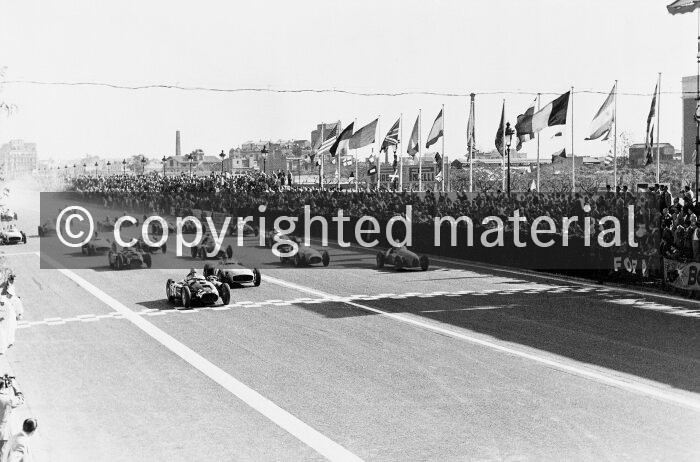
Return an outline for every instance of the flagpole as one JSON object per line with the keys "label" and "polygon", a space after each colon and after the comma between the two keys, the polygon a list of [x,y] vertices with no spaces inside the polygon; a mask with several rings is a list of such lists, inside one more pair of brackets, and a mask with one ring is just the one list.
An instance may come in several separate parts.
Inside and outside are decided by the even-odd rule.
{"label": "flagpole", "polygon": [[[359,171],[358,156],[357,149],[354,149],[355,165],[355,176],[356,188],[356,192],[359,192]],[[356,118],[354,119],[353,128],[353,132],[355,132],[354,127],[356,124]],[[348,143],[348,147],[349,149],[349,145]]]}
{"label": "flagpole", "polygon": [[421,109],[419,109],[419,120],[418,141],[418,145],[419,167],[419,192],[422,192],[422,144],[421,129],[422,131],[421,122]]}
{"label": "flagpole", "polygon": [[[337,155],[335,161],[336,159],[336,163],[337,185],[337,189],[339,192],[340,188],[340,157],[341,156]],[[336,123],[338,123],[337,132],[337,137],[338,135],[339,137],[342,132],[342,128],[340,120]]]}
{"label": "flagpole", "polygon": [[442,124],[443,126],[442,145],[441,171],[442,175],[442,192],[445,192],[446,175],[445,168],[445,160],[446,156],[445,149],[445,134],[444,136],[445,118],[444,105],[443,103],[441,112],[442,114]]}
{"label": "flagpole", "polygon": [[403,131],[402,116],[401,112],[399,122],[399,131],[400,135],[399,142],[399,148],[398,152],[399,156],[399,188],[402,193],[403,190],[403,174],[402,176],[403,168],[403,156],[402,147]]}
{"label": "flagpole", "polygon": [[506,150],[505,141],[505,97],[503,100],[503,106],[502,113],[503,117],[501,123],[502,121],[501,131],[502,129],[502,149],[504,152],[501,154],[502,158],[502,187],[501,191],[504,191],[506,188],[506,179],[505,158],[505,148]]}
{"label": "flagpole", "polygon": [[656,140],[657,148],[657,155],[656,182],[660,183],[660,129],[660,117],[661,95],[661,71],[658,74],[658,89],[657,115],[656,127],[657,131],[657,142]]}
{"label": "flagpole", "polygon": [[614,108],[614,151],[613,155],[614,161],[614,186],[617,186],[618,182],[617,181],[617,100],[618,86],[618,82],[619,81],[615,80]]}
{"label": "flagpole", "polygon": [[571,155],[572,163],[572,192],[574,193],[576,192],[575,175],[575,159],[574,142],[575,138],[574,133],[574,88],[572,85],[571,90],[571,141],[572,151]]}
{"label": "flagpole", "polygon": [[[324,191],[324,183],[323,181],[324,171],[323,156],[321,152],[320,167],[320,177],[319,181],[320,189]],[[322,122],[321,139],[321,143],[322,145],[325,139],[325,122]]]}
{"label": "flagpole", "polygon": [[[541,167],[540,158],[540,131],[537,131],[537,182],[536,186],[538,195],[540,192],[540,165]],[[541,93],[537,93],[537,111],[540,112],[541,97]]]}
{"label": "flagpole", "polygon": [[[376,174],[377,182],[377,190],[379,190],[381,186],[381,144],[379,149],[377,157],[377,170]],[[381,136],[380,121],[380,116],[378,116],[377,121],[377,126],[375,134],[375,148],[377,141],[378,138],[376,133],[378,132]],[[387,151],[388,153],[388,148]]]}
{"label": "flagpole", "polygon": [[472,137],[472,127],[475,122],[474,117],[474,105],[475,93],[470,93],[470,114],[471,120],[469,126],[470,133],[468,135],[468,143],[469,163],[470,171],[469,175],[470,193],[474,192],[473,191],[473,146],[474,140]]}

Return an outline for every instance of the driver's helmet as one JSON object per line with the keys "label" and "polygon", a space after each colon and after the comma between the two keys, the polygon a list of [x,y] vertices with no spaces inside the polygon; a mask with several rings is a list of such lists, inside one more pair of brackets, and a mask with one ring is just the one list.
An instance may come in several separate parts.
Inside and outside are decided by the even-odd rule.
{"label": "driver's helmet", "polygon": [[196,270],[197,269],[191,268],[189,273],[188,273],[186,278],[189,279],[198,278],[199,276]]}

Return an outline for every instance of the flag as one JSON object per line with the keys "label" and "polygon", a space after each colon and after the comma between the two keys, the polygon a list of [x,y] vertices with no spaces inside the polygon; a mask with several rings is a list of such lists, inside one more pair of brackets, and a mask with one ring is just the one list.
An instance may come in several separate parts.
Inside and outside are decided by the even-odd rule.
{"label": "flag", "polygon": [[677,14],[681,14],[691,12],[700,7],[700,0],[677,0],[670,4],[666,6],[669,13],[673,15]]}
{"label": "flag", "polygon": [[415,155],[419,150],[419,135],[420,113],[414,125],[411,136],[408,143],[407,153],[412,157],[415,157]]}
{"label": "flag", "polygon": [[442,158],[439,152],[437,152],[434,157],[436,165],[437,165],[437,169],[439,172],[442,168]]}
{"label": "flag", "polygon": [[547,127],[566,124],[570,92],[567,92],[554,100],[533,115],[532,122],[532,126],[533,132],[538,132]]}
{"label": "flag", "polygon": [[614,86],[610,93],[592,120],[590,134],[585,140],[594,140],[604,136],[607,139],[616,117],[614,104],[614,100],[616,91],[616,86]]}
{"label": "flag", "polygon": [[436,182],[441,182],[443,175],[441,170],[434,178]]}
{"label": "flag", "polygon": [[467,133],[467,147],[472,149],[472,156],[475,146],[475,130],[474,107],[473,99],[470,106],[470,113],[468,122]]}
{"label": "flag", "polygon": [[529,190],[531,191],[535,191],[537,189],[535,180],[533,179],[530,185]]}
{"label": "flag", "polygon": [[333,128],[324,134],[324,140],[320,143],[318,149],[317,147],[316,155],[323,155],[330,150],[334,143],[338,135],[339,128],[339,124],[336,123]]}
{"label": "flag", "polygon": [[379,119],[375,119],[374,121],[364,126],[354,133],[350,139],[349,144],[349,149],[358,149],[373,143],[375,142],[376,132],[376,127]]}
{"label": "flag", "polygon": [[372,176],[376,174],[377,170],[376,166],[372,165],[367,171],[367,175],[370,176]]}
{"label": "flag", "polygon": [[431,145],[437,142],[438,139],[443,136],[443,129],[444,131],[443,122],[443,110],[441,110],[436,118],[428,136],[426,144],[426,149],[429,149]]}
{"label": "flag", "polygon": [[537,100],[536,98],[524,113],[518,116],[515,127],[516,129],[518,139],[516,147],[516,151],[519,151],[522,147],[522,142],[528,141],[534,137],[534,133],[532,127],[532,121],[535,109],[535,105]]}
{"label": "flag", "polygon": [[552,158],[553,162],[557,157],[565,158],[567,157],[565,148],[564,148],[557,151],[552,154]]}
{"label": "flag", "polygon": [[384,151],[388,152],[388,147],[393,146],[395,150],[399,142],[399,131],[400,119],[398,119],[386,135],[381,145],[380,152],[384,152]]}
{"label": "flag", "polygon": [[341,155],[347,153],[349,141],[352,136],[354,128],[354,122],[346,127],[335,140],[331,147],[329,149],[330,155],[334,158],[339,150]]}
{"label": "flag", "polygon": [[613,163],[615,159],[612,152],[610,150],[607,155],[605,157],[603,163],[604,166],[608,166],[612,164]]}
{"label": "flag", "polygon": [[505,119],[504,111],[505,107],[505,102],[503,105],[500,123],[496,135],[495,141],[495,145],[499,153],[503,156],[504,152],[504,141]]}
{"label": "flag", "polygon": [[652,100],[647,120],[646,138],[645,145],[645,149],[646,159],[645,166],[653,163],[653,151],[654,137],[653,133],[655,124],[654,123],[654,118],[656,114],[656,105],[658,89],[658,84],[657,82]]}
{"label": "flag", "polygon": [[343,156],[341,159],[342,165],[345,166],[351,166],[354,162],[354,157],[352,156]]}

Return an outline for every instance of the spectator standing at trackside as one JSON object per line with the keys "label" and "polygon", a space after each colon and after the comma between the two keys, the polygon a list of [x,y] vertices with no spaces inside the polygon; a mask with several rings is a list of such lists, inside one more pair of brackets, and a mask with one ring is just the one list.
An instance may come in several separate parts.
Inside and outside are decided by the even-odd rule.
{"label": "spectator standing at trackside", "polygon": [[7,462],[28,462],[30,459],[30,448],[29,439],[36,431],[38,424],[35,418],[27,418],[23,423],[22,431],[14,435],[10,444],[10,448]]}
{"label": "spectator standing at trackside", "polygon": [[291,170],[288,170],[287,177],[287,183],[291,188],[292,182],[292,175]]}
{"label": "spectator standing at trackside", "polygon": [[5,461],[9,450],[9,446],[8,441],[11,437],[10,422],[12,410],[24,404],[24,396],[16,387],[12,379],[9,384],[4,380],[0,380],[0,461]]}

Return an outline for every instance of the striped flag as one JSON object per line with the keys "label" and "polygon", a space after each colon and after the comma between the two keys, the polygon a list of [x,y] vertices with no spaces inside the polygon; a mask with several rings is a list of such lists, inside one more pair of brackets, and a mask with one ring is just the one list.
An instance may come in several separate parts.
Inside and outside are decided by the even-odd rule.
{"label": "striped flag", "polygon": [[420,114],[417,118],[413,128],[411,136],[408,143],[407,153],[412,157],[415,157],[415,155],[419,150],[419,146],[418,142],[419,138],[419,134]]}
{"label": "striped flag", "polygon": [[645,165],[649,165],[653,163],[653,154],[654,134],[653,134],[655,125],[654,120],[656,113],[656,105],[658,90],[658,84],[657,82],[652,100],[650,109],[647,120],[647,125],[645,147],[646,160]]}
{"label": "striped flag", "polygon": [[614,100],[616,91],[616,86],[615,84],[610,93],[592,120],[590,134],[585,140],[594,140],[605,136],[604,140],[608,137],[616,117],[614,104]]}
{"label": "striped flag", "polygon": [[532,128],[533,132],[538,132],[547,127],[559,125],[565,125],[567,120],[568,105],[570,93],[569,91],[554,100],[548,104],[539,111],[533,115],[532,122]]}
{"label": "striped flag", "polygon": [[398,119],[388,132],[383,141],[379,152],[388,152],[389,147],[393,146],[395,150],[399,142],[399,131],[400,119]]}
{"label": "striped flag", "polygon": [[335,126],[324,136],[324,140],[320,143],[316,153],[318,155],[323,155],[328,152],[333,145],[338,135],[339,128],[339,124],[335,124]]}
{"label": "striped flag", "polygon": [[443,110],[441,110],[436,118],[428,136],[426,144],[426,149],[429,149],[431,145],[435,144],[439,138],[443,136],[444,129],[443,124]]}
{"label": "striped flag", "polygon": [[678,14],[688,13],[700,8],[700,0],[677,0],[670,4],[666,6],[669,13],[673,15]]}
{"label": "striped flag", "polygon": [[346,154],[348,149],[349,141],[352,136],[354,128],[354,122],[346,127],[335,140],[329,149],[330,154],[333,158],[337,154],[341,155]]}
{"label": "striped flag", "polygon": [[516,151],[519,151],[522,147],[522,143],[530,140],[535,136],[532,127],[532,122],[535,110],[535,106],[537,101],[537,97],[524,113],[518,116],[515,126],[518,140],[516,147]]}

